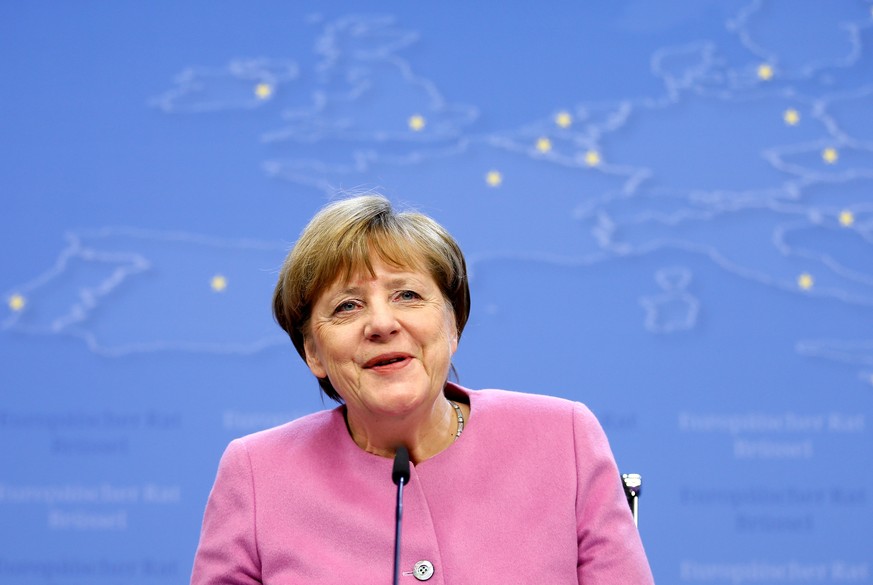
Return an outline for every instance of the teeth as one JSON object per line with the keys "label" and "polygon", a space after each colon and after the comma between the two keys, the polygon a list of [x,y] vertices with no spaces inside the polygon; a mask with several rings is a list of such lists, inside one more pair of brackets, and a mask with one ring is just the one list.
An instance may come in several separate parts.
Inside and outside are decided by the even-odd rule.
{"label": "teeth", "polygon": [[375,365],[380,366],[388,365],[403,360],[403,358],[399,358],[394,358],[380,362]]}

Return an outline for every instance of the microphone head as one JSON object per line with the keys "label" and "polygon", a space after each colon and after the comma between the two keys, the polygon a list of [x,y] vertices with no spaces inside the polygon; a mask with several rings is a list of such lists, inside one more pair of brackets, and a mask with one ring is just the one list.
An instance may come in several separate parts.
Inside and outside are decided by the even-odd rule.
{"label": "microphone head", "polygon": [[642,482],[640,474],[622,474],[622,481],[626,495],[629,497],[636,497],[640,495]]}
{"label": "microphone head", "polygon": [[392,474],[392,479],[395,484],[399,485],[400,480],[403,479],[404,484],[408,484],[410,479],[410,469],[409,454],[407,448],[401,445],[396,450]]}

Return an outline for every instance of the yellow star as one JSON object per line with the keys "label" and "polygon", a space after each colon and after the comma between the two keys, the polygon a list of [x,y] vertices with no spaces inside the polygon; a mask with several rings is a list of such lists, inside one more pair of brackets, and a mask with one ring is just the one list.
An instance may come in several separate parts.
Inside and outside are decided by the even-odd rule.
{"label": "yellow star", "polygon": [[591,167],[598,166],[602,161],[601,156],[599,152],[595,150],[590,150],[586,152],[584,159],[586,164]]}
{"label": "yellow star", "polygon": [[415,114],[408,119],[408,125],[410,129],[417,132],[422,130],[426,125],[426,121],[424,117],[418,114]]}
{"label": "yellow star", "polygon": [[771,65],[767,64],[760,64],[757,69],[757,73],[759,78],[765,81],[769,80],[774,76],[774,71]]}
{"label": "yellow star", "polygon": [[843,210],[839,215],[839,221],[842,226],[848,227],[852,225],[855,221],[854,214],[849,210]]}
{"label": "yellow star", "polygon": [[822,157],[824,161],[828,164],[835,164],[839,158],[838,151],[834,148],[830,147],[822,150]]}
{"label": "yellow star", "polygon": [[810,290],[814,284],[814,280],[812,276],[808,273],[803,273],[798,277],[797,282],[798,286],[803,290]]}
{"label": "yellow star", "polygon": [[256,85],[254,92],[257,98],[261,100],[265,100],[270,98],[274,92],[273,88],[270,84],[266,83],[260,83]]}
{"label": "yellow star", "polygon": [[211,288],[216,292],[223,292],[227,287],[227,278],[219,274],[212,277],[211,282]]}
{"label": "yellow star", "polygon": [[554,120],[557,125],[562,128],[567,128],[572,125],[573,121],[571,114],[565,111],[561,111],[555,116]]}
{"label": "yellow star", "polygon": [[792,126],[797,125],[800,119],[800,116],[798,111],[792,108],[785,111],[783,117],[785,123]]}
{"label": "yellow star", "polygon": [[496,170],[490,170],[486,175],[486,182],[489,186],[494,187],[498,187],[502,184],[503,178],[502,174]]}
{"label": "yellow star", "polygon": [[548,138],[544,137],[540,137],[536,143],[536,149],[542,153],[548,153],[552,148],[552,143]]}
{"label": "yellow star", "polygon": [[10,309],[17,312],[23,310],[26,304],[26,299],[22,295],[18,294],[14,294],[9,298],[8,305]]}

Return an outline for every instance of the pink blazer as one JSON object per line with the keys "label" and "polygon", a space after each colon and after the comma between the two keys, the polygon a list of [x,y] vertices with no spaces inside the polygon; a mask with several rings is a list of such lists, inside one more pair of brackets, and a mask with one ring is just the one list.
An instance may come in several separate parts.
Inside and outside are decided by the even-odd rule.
{"label": "pink blazer", "polygon": [[[426,561],[434,567],[427,585],[566,584],[653,584],[653,579],[620,484],[619,475],[603,430],[584,405],[557,398],[492,390],[471,391],[452,385],[451,392],[468,395],[472,411],[462,436],[446,450],[412,468],[410,483],[405,488],[400,583],[419,584],[412,573],[417,562]],[[392,582],[395,488],[391,480],[392,460],[364,452],[350,439],[341,406],[233,441],[224,453],[206,509],[191,581],[192,585],[386,584]]]}

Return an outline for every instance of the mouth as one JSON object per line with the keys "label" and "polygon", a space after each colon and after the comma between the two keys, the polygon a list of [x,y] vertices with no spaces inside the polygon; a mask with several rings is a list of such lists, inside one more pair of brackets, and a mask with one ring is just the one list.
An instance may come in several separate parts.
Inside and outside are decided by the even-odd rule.
{"label": "mouth", "polygon": [[370,369],[387,367],[389,366],[402,364],[411,359],[411,355],[400,353],[392,353],[388,354],[383,354],[370,359],[363,366],[364,369]]}

